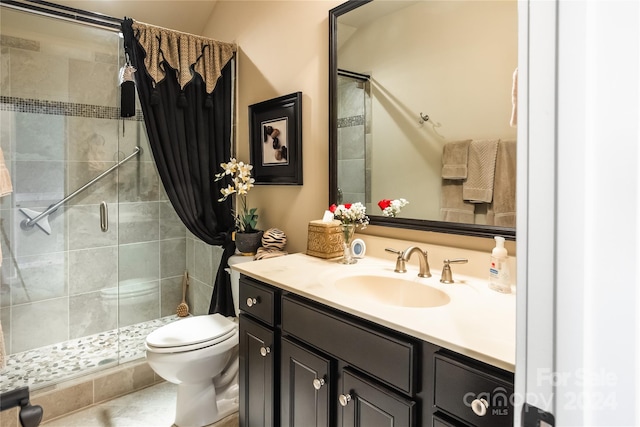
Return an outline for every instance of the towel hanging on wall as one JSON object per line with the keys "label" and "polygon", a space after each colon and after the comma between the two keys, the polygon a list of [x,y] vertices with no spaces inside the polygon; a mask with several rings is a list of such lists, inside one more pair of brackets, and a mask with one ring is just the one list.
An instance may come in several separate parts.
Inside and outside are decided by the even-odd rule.
{"label": "towel hanging on wall", "polygon": [[517,127],[517,98],[518,76],[518,68],[516,68],[513,74],[512,80],[512,112],[510,122],[510,127]]}
{"label": "towel hanging on wall", "polygon": [[463,185],[463,199],[475,203],[491,203],[493,196],[493,191],[498,140],[474,140],[470,143],[468,153],[467,178]]}

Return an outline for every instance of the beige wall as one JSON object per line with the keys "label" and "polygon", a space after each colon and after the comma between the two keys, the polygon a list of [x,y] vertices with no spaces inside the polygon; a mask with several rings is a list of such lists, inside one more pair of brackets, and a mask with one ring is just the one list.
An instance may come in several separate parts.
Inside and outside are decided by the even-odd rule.
{"label": "beige wall", "polygon": [[[306,251],[307,227],[309,220],[319,219],[328,205],[328,10],[344,2],[342,0],[312,1],[234,1],[224,0],[218,2],[204,31],[203,36],[238,43],[238,81],[237,126],[238,158],[245,161],[249,161],[248,134],[248,105],[298,91],[303,93],[303,152],[304,186],[258,186],[249,193],[248,204],[259,208],[259,228],[276,227],[282,229],[288,237],[287,251],[292,252]],[[462,247],[472,246],[477,249],[490,251],[494,243],[492,239],[477,239],[433,233],[411,231],[409,240]],[[365,232],[380,235],[406,237],[406,230],[370,227]]]}
{"label": "beige wall", "polygon": [[225,41],[235,42],[239,45],[238,60],[238,82],[237,127],[238,159],[249,162],[249,138],[248,105],[298,91],[302,91],[303,149],[303,186],[265,185],[256,186],[248,195],[248,205],[259,208],[259,227],[263,229],[274,227],[282,229],[288,236],[288,252],[306,251],[307,227],[309,220],[320,219],[327,206],[328,194],[328,11],[339,4],[339,1],[220,1],[216,6],[203,35]]}

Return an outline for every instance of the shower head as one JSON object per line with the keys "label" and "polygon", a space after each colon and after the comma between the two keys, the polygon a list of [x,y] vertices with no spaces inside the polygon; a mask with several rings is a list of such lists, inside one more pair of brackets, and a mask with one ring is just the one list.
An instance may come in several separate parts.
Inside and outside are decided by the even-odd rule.
{"label": "shower head", "polygon": [[48,219],[48,215],[34,222],[33,219],[38,217],[43,213],[25,208],[20,208],[19,211],[28,218],[24,220],[19,224],[23,230],[28,230],[32,229],[35,224],[37,226],[48,235],[52,234],[51,233],[51,227]]}

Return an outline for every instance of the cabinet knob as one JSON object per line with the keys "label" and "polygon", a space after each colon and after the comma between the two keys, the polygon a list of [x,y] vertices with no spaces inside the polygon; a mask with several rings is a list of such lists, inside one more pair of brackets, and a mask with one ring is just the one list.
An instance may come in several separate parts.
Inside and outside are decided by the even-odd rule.
{"label": "cabinet knob", "polygon": [[270,355],[271,350],[269,346],[262,346],[260,349],[260,354],[264,357],[266,357],[269,353]]}
{"label": "cabinet knob", "polygon": [[259,299],[258,298],[250,297],[248,297],[246,303],[248,307],[253,307],[251,306],[256,305],[259,303]]}
{"label": "cabinet knob", "polygon": [[320,390],[321,388],[325,383],[324,377],[319,379],[317,378],[313,380],[313,386],[316,390]]}
{"label": "cabinet knob", "polygon": [[348,404],[352,399],[351,395],[349,394],[341,394],[339,397],[339,402],[341,406],[346,407]]}
{"label": "cabinet knob", "polygon": [[479,398],[481,399],[474,399],[471,403],[471,407],[474,413],[479,416],[483,416],[487,413],[487,409],[489,406],[488,401],[483,398]]}

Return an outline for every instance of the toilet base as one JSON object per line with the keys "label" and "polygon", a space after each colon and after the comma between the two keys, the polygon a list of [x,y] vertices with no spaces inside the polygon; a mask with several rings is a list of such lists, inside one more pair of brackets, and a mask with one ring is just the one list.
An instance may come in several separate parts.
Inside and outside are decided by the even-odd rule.
{"label": "toilet base", "polygon": [[219,396],[216,395],[216,390],[212,384],[212,380],[200,383],[182,383],[178,385],[176,408],[175,425],[178,427],[203,427],[214,423],[238,410],[237,384],[231,386],[221,390]]}

